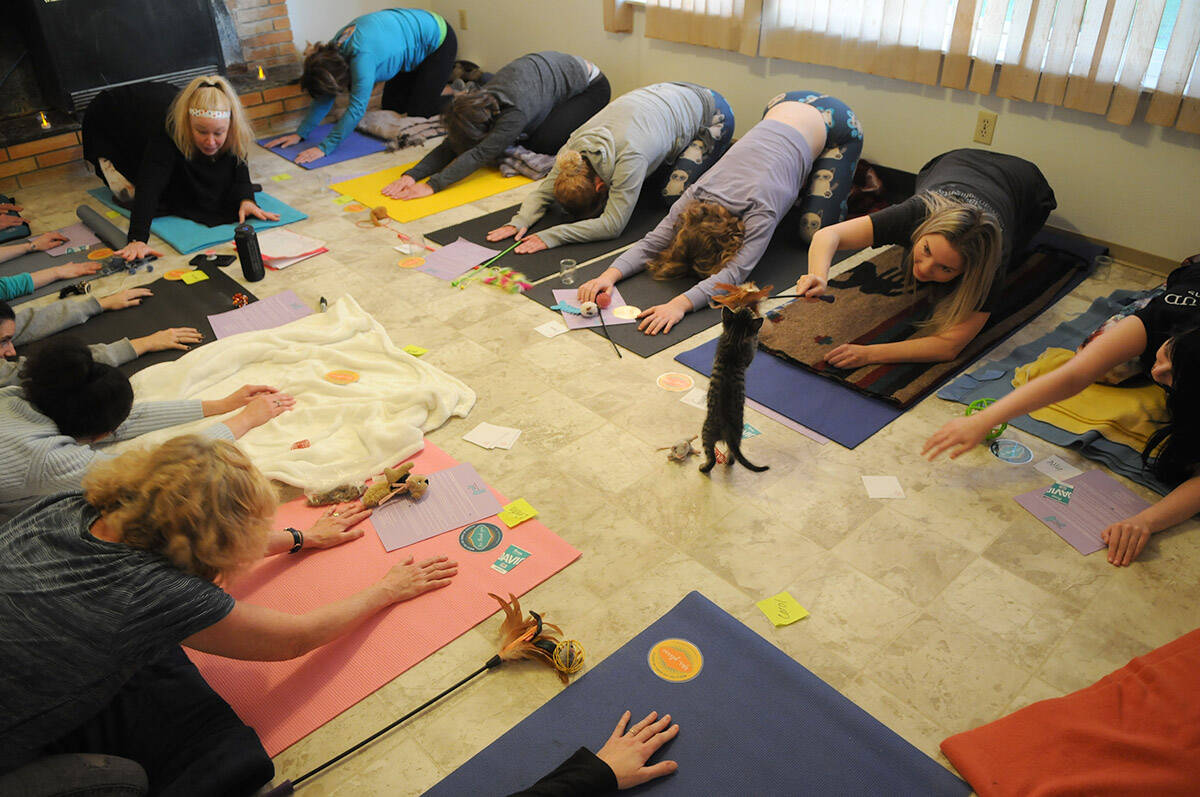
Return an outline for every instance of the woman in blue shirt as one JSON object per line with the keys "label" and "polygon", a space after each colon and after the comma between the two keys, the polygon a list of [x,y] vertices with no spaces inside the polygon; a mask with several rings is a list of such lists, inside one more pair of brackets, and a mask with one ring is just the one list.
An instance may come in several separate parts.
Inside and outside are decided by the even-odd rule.
{"label": "woman in blue shirt", "polygon": [[419,9],[387,9],[358,17],[339,31],[331,41],[316,45],[306,56],[300,86],[314,98],[309,112],[295,134],[284,135],[267,143],[267,147],[293,146],[307,138],[329,112],[337,95],[349,91],[350,99],[345,113],[324,139],[299,153],[294,161],[301,164],[312,162],[332,153],[355,127],[365,113],[375,83],[385,81],[381,108],[412,116],[428,117],[438,114],[442,90],[447,82],[457,54],[456,33],[439,14]]}

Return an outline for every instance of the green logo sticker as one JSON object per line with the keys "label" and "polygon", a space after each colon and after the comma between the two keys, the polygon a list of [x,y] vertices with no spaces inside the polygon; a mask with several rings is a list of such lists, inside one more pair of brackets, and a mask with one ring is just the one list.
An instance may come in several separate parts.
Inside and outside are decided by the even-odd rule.
{"label": "green logo sticker", "polygon": [[503,536],[501,529],[493,523],[476,523],[468,526],[460,532],[459,540],[461,547],[468,551],[475,552],[484,552],[497,547]]}

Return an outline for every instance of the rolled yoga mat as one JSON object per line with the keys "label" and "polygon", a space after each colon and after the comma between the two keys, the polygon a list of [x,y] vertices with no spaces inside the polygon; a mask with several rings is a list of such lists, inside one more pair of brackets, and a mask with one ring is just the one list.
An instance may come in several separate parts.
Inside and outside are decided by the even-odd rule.
{"label": "rolled yoga mat", "polygon": [[89,206],[82,205],[77,207],[76,213],[78,218],[108,247],[114,250],[122,249],[127,241],[127,233],[123,232],[98,212]]}

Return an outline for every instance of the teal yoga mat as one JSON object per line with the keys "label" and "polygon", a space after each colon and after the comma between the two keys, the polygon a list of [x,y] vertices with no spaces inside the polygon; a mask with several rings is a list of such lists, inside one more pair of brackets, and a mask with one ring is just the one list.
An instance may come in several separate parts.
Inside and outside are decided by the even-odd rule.
{"label": "teal yoga mat", "polygon": [[[150,230],[169,244],[180,253],[188,254],[231,241],[237,224],[228,224],[211,227],[176,216],[162,216],[154,219]],[[280,221],[249,220],[253,227],[259,230],[285,225],[307,218],[307,214],[301,212],[264,192],[255,194],[255,201],[263,210],[280,214]],[[90,195],[128,219],[130,212],[115,203],[111,192],[107,187],[88,190]]]}

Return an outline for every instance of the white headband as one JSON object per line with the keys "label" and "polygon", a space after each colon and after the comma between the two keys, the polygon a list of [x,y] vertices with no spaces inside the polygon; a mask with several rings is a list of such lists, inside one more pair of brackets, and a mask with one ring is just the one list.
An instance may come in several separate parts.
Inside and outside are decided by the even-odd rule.
{"label": "white headband", "polygon": [[200,117],[216,119],[229,119],[232,113],[228,110],[215,110],[192,108],[188,108],[188,114],[194,117]]}

